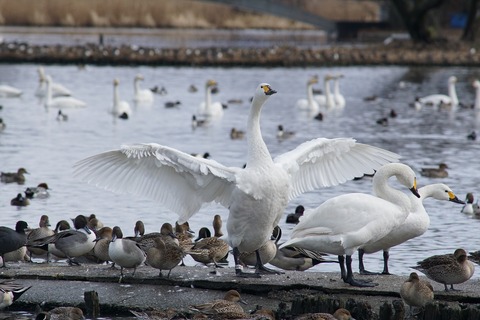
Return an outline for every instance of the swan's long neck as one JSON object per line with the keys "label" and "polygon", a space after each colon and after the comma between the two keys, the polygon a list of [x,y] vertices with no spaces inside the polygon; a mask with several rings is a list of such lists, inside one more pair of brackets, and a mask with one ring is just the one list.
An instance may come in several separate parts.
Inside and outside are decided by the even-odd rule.
{"label": "swan's long neck", "polygon": [[212,87],[208,86],[206,86],[205,101],[205,111],[209,111],[210,110],[211,102],[211,93]]}
{"label": "swan's long neck", "polygon": [[453,82],[449,83],[448,92],[451,99],[453,105],[458,105],[459,101],[456,93],[455,84],[456,83]]}
{"label": "swan's long neck", "polygon": [[114,107],[113,106],[114,110],[115,111],[118,107],[119,101],[118,86],[116,85],[114,85],[114,93],[113,97]]}
{"label": "swan's long neck", "polygon": [[335,96],[339,96],[340,94],[339,84],[339,80],[336,78],[334,81],[334,94]]}
{"label": "swan's long neck", "polygon": [[46,93],[46,101],[45,105],[48,107],[50,105],[52,98],[52,89],[51,82],[52,81],[48,80],[46,82],[47,95]]}
{"label": "swan's long neck", "polygon": [[140,80],[138,79],[136,79],[134,85],[135,94],[138,94],[140,90],[140,83],[139,85]]}
{"label": "swan's long neck", "polygon": [[474,109],[479,110],[480,110],[480,86],[477,86],[476,89],[476,96],[475,100]]}
{"label": "swan's long neck", "polygon": [[385,170],[379,171],[374,175],[373,184],[373,191],[376,196],[383,199],[395,204],[399,206],[406,217],[410,213],[411,202],[409,197],[403,192],[392,187],[388,184],[388,180],[390,177],[399,175],[401,173],[399,168],[395,166],[396,167],[391,167]]}
{"label": "swan's long neck", "polygon": [[333,98],[330,89],[330,80],[325,80],[325,84],[324,85],[325,89],[326,105],[328,109],[329,109],[333,108],[334,104]]}
{"label": "swan's long neck", "polygon": [[250,167],[259,165],[264,164],[268,164],[273,163],[273,161],[266,145],[262,137],[260,126],[260,113],[262,106],[265,101],[261,98],[255,96],[252,102],[252,106],[250,112],[247,125],[248,143],[248,149],[247,166]]}
{"label": "swan's long neck", "polygon": [[311,83],[310,82],[307,86],[307,98],[309,106],[312,106],[314,102],[313,91],[313,84]]}

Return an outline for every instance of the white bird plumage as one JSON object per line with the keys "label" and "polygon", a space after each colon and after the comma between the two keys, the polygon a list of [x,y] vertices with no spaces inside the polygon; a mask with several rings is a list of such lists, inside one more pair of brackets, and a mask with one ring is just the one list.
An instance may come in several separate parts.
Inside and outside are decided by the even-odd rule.
{"label": "white bird plumage", "polygon": [[23,91],[10,85],[2,84],[0,86],[0,97],[10,98],[19,97],[22,95]]}
{"label": "white bird plumage", "polygon": [[319,77],[315,76],[310,78],[307,82],[307,98],[305,99],[299,99],[296,103],[296,108],[306,111],[318,112],[319,108],[318,104],[314,98],[313,93],[313,85],[318,83],[318,78]]}
{"label": "white bird plumage", "polygon": [[457,82],[457,78],[454,76],[450,76],[448,79],[448,95],[442,94],[434,94],[426,96],[422,98],[418,98],[415,103],[420,105],[415,107],[418,109],[422,106],[445,107],[445,106],[450,107],[456,107],[459,103],[459,101],[456,93],[455,84]]}
{"label": "white bird plumage", "polygon": [[140,87],[140,81],[144,81],[144,77],[140,74],[137,74],[134,79],[134,99],[135,103],[142,104],[149,104],[153,103],[154,97],[154,95],[150,89],[144,89]]}
{"label": "white bird plumage", "polygon": [[383,250],[384,262],[384,269],[382,274],[390,274],[388,267],[389,249],[393,247],[401,244],[406,241],[422,235],[427,231],[430,223],[430,218],[424,207],[423,202],[427,198],[432,197],[438,200],[450,201],[462,204],[465,202],[459,200],[450,188],[446,184],[439,183],[437,184],[430,184],[418,189],[418,193],[420,194],[420,198],[413,195],[409,195],[411,203],[410,213],[402,224],[398,227],[392,230],[388,235],[377,241],[364,246],[359,251],[360,274],[372,274],[363,268],[363,253],[372,253]]}
{"label": "white bird plumage", "polygon": [[83,101],[73,97],[67,96],[52,97],[52,90],[51,85],[52,81],[51,77],[47,75],[46,77],[47,87],[47,94],[45,102],[45,107],[47,110],[51,108],[63,109],[76,108],[82,108],[88,105]]}
{"label": "white bird plumage", "polygon": [[[275,92],[268,84],[262,83],[257,87],[248,118],[247,131],[248,145],[247,164],[244,169],[237,167],[227,167],[213,160],[194,157],[178,150],[153,143],[122,146],[120,150],[114,150],[95,155],[75,163],[75,174],[87,182],[116,192],[129,193],[154,199],[179,215],[179,223],[186,221],[206,203],[215,201],[230,209],[227,225],[229,243],[236,253],[255,251],[268,241],[274,228],[281,218],[289,200],[307,191],[339,184],[365,173],[373,173],[375,169],[386,163],[398,160],[398,155],[380,148],[358,143],[354,139],[346,138],[329,139],[319,138],[303,143],[295,149],[272,159],[261,133],[260,126],[260,111],[267,99]],[[237,274],[243,274],[240,270]]]}
{"label": "white bird plumage", "polygon": [[344,76],[341,74],[334,77],[334,90],[333,94],[334,98],[335,106],[336,109],[341,109],[345,107],[346,103],[344,96],[341,94],[340,90],[339,79],[343,78]]}
{"label": "white bird plumage", "polygon": [[[281,245],[280,249],[285,247],[292,246],[313,251],[339,255],[342,279],[347,283],[357,286],[372,286],[372,283],[364,283],[354,279],[351,267],[351,257],[356,250],[381,239],[404,222],[410,211],[410,200],[406,194],[388,185],[388,178],[395,176],[400,183],[408,188],[415,194],[416,190],[416,179],[415,174],[411,168],[401,163],[392,163],[382,166],[375,174],[373,180],[373,192],[378,196],[362,193],[353,193],[341,195],[327,200],[315,209],[305,211],[304,215],[292,231],[290,240]],[[345,273],[343,255],[347,255],[347,272]]]}
{"label": "white bird plumage", "polygon": [[[40,98],[45,97],[46,97],[47,93],[46,73],[45,72],[43,67],[40,67],[36,70],[38,71],[39,79],[39,85],[36,91],[35,95]],[[52,93],[52,97],[63,96],[71,96],[72,92],[64,86],[62,84],[52,81],[51,83]]]}
{"label": "white bird plumage", "polygon": [[474,109],[476,110],[480,110],[480,81],[478,80],[473,81],[473,84],[472,84],[475,89],[476,94],[475,95]]}
{"label": "white bird plumage", "polygon": [[216,81],[212,80],[207,80],[205,87],[205,101],[200,104],[198,110],[198,114],[202,116],[209,117],[219,117],[223,115],[223,107],[222,103],[218,102],[212,102],[211,92],[214,87],[218,85]]}
{"label": "white bird plumage", "polygon": [[328,74],[324,76],[324,94],[322,95],[315,95],[314,98],[316,102],[317,102],[319,106],[326,109],[326,111],[330,111],[334,109],[335,107],[335,101],[334,96],[331,91],[330,85],[330,81],[334,79],[335,78],[331,75]]}
{"label": "white bird plumage", "polygon": [[118,79],[114,79],[113,84],[114,88],[113,103],[112,113],[114,117],[119,117],[123,119],[128,119],[131,115],[131,108],[128,102],[120,99],[119,93],[118,91],[119,81]]}

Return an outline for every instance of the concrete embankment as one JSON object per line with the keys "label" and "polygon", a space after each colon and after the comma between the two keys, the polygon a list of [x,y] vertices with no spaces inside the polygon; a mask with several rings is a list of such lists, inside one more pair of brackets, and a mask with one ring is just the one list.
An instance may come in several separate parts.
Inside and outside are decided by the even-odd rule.
{"label": "concrete embankment", "polygon": [[[34,310],[36,305],[43,302],[46,309],[58,306],[78,306],[87,312],[89,301],[85,305],[84,293],[94,292],[98,294],[101,316],[130,315],[128,310],[173,309],[184,318],[191,318],[194,314],[187,306],[222,298],[227,290],[235,289],[241,292],[242,297],[248,304],[243,306],[246,311],[252,311],[258,308],[272,309],[277,315],[277,319],[294,319],[295,315],[314,312],[332,312],[341,306],[348,308],[356,319],[403,319],[406,310],[399,296],[400,287],[407,277],[392,276],[356,276],[363,279],[368,278],[379,285],[371,288],[358,288],[347,285],[340,280],[338,273],[304,272],[296,272],[288,271],[281,275],[265,275],[258,279],[247,279],[235,277],[233,268],[222,268],[218,274],[211,274],[212,268],[198,267],[175,267],[169,279],[158,278],[158,270],[145,266],[138,268],[134,278],[128,270],[126,277],[119,284],[119,271],[104,265],[87,264],[80,266],[68,266],[63,263],[10,263],[9,268],[0,271],[0,278],[9,279],[13,277],[17,282],[32,286],[9,310]],[[443,285],[432,282],[435,292],[435,302],[427,307],[419,319],[480,319],[480,287],[477,279],[473,279],[465,283],[455,286],[462,291],[443,292]]]}
{"label": "concrete embankment", "polygon": [[73,46],[49,45],[33,45],[17,43],[0,43],[0,62],[7,63],[25,63],[86,64],[113,65],[173,65],[196,66],[312,66],[340,65],[344,66],[353,65],[378,65],[447,66],[480,66],[480,51],[473,48],[467,43],[447,43],[440,45],[423,45],[407,42],[393,43],[389,45],[335,46],[316,49],[308,49],[292,47],[244,48],[154,48],[123,45],[116,47],[93,44]]}

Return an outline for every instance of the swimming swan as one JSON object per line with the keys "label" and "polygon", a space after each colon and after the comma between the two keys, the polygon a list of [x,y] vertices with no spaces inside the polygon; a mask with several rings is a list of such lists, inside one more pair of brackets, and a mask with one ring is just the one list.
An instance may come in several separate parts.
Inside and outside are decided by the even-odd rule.
{"label": "swimming swan", "polygon": [[318,78],[319,77],[315,76],[310,78],[307,82],[307,99],[299,99],[296,103],[296,108],[307,111],[318,112],[319,108],[318,104],[315,100],[313,94],[313,85],[318,83]]}
{"label": "swimming swan", "polygon": [[[372,286],[375,284],[354,280],[351,265],[353,253],[358,249],[380,240],[404,222],[410,211],[410,199],[401,191],[388,186],[388,178],[395,176],[400,183],[408,188],[419,197],[416,188],[416,179],[415,174],[411,168],[401,163],[391,163],[383,166],[376,172],[373,178],[373,190],[376,196],[362,193],[353,193],[341,195],[328,200],[313,210],[307,210],[299,222],[292,231],[290,240],[281,245],[280,249],[285,247],[292,246],[314,251],[338,255],[343,281],[354,286]],[[345,274],[344,255],[346,255],[347,272]]]}
{"label": "swimming swan", "polygon": [[315,95],[314,98],[320,107],[324,107],[327,111],[332,110],[335,108],[335,100],[330,88],[330,81],[334,79],[335,78],[331,75],[328,74],[324,76],[324,90],[325,94],[323,95]]}
{"label": "swimming swan", "polygon": [[198,114],[203,116],[210,117],[215,117],[222,116],[223,114],[223,105],[219,102],[212,102],[211,93],[213,88],[219,84],[215,81],[213,80],[209,80],[206,82],[205,89],[205,101],[201,103],[198,110]]}
{"label": "swimming swan", "polygon": [[22,95],[23,91],[17,88],[13,87],[9,85],[3,84],[4,85],[0,85],[0,97],[4,97],[8,98],[19,97]]}
{"label": "swimming swan", "polygon": [[112,112],[113,116],[123,119],[128,119],[131,115],[131,108],[128,102],[120,99],[118,91],[119,81],[118,79],[114,79],[113,83],[114,87],[113,106]]}
{"label": "swimming swan", "polygon": [[[47,94],[47,90],[46,75],[44,70],[42,66],[37,69],[39,77],[39,85],[36,91],[35,95],[38,97],[45,97]],[[53,97],[62,96],[70,96],[72,95],[71,91],[59,83],[53,82],[53,80],[51,84],[52,90],[52,95]]]}
{"label": "swimming swan", "polygon": [[52,81],[51,77],[47,75],[46,77],[47,85],[47,95],[45,103],[45,107],[47,110],[51,108],[63,109],[70,108],[82,108],[88,106],[85,102],[80,100],[73,97],[65,96],[56,97],[52,97],[52,90],[51,85]]}
{"label": "swimming swan", "polygon": [[422,98],[418,98],[416,102],[420,104],[420,105],[437,107],[441,106],[445,106],[456,107],[459,103],[459,101],[456,93],[455,84],[457,82],[457,78],[454,76],[450,76],[448,79],[448,95],[440,94],[433,94]]}
{"label": "swimming swan", "polygon": [[137,74],[134,79],[134,101],[137,103],[142,103],[149,104],[153,103],[154,97],[153,92],[149,89],[142,89],[139,82],[144,80],[144,78],[141,74]]}
{"label": "swimming swan", "polygon": [[418,189],[418,193],[420,194],[420,198],[410,195],[411,206],[410,213],[402,224],[393,230],[386,236],[378,241],[362,247],[359,251],[359,264],[360,274],[373,274],[364,268],[363,261],[363,253],[372,253],[383,250],[384,264],[384,268],[382,274],[390,274],[388,268],[389,249],[393,247],[401,244],[410,239],[420,236],[426,232],[429,226],[430,221],[429,216],[423,205],[423,201],[427,198],[432,197],[438,200],[451,201],[457,203],[464,204],[464,202],[458,199],[451,189],[445,184],[440,183],[438,184],[430,184]]}
{"label": "swimming swan", "polygon": [[[270,96],[276,93],[269,84],[263,83],[256,88],[247,123],[247,164],[245,168],[227,167],[211,159],[198,158],[172,148],[152,143],[125,145],[118,150],[104,152],[79,161],[74,166],[76,175],[86,182],[117,192],[129,193],[154,199],[179,215],[179,223],[185,222],[205,204],[214,201],[230,209],[227,225],[229,245],[233,248],[237,276],[251,276],[241,270],[238,258],[239,252],[253,252],[261,247],[269,240],[274,228],[282,217],[288,201],[305,192],[319,188],[337,185],[365,173],[371,173],[383,164],[398,160],[398,155],[376,147],[358,143],[352,138],[339,138],[335,139],[317,138],[299,145],[296,149],[276,157],[272,158],[262,137],[260,126],[260,113],[263,106]],[[262,269],[261,259],[257,259],[259,263],[256,269]]]}

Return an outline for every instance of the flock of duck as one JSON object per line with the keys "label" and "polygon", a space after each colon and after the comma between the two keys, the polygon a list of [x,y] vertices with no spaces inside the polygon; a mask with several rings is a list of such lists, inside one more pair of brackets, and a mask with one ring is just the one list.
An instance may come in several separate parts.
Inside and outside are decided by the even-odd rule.
{"label": "flock of duck", "polygon": [[[141,225],[136,226],[136,237],[124,237],[119,226],[107,227],[89,226],[92,217],[78,216],[74,219],[74,229],[52,230],[48,229],[48,218],[41,217],[40,228],[49,233],[33,238],[33,231],[27,234],[27,224],[23,220],[17,223],[15,230],[7,227],[0,227],[0,250],[4,267],[9,254],[21,248],[35,248],[46,253],[54,250],[72,265],[79,263],[76,258],[95,251],[96,246],[102,246],[94,256],[101,261],[110,261],[121,268],[119,282],[124,276],[123,268],[136,268],[144,263],[160,271],[168,269],[168,276],[187,254],[197,261],[217,266],[232,247],[236,277],[261,277],[261,273],[282,273],[277,269],[266,268],[265,264],[270,263],[284,269],[304,270],[318,263],[326,261],[325,254],[337,255],[341,277],[344,282],[354,286],[369,287],[377,285],[371,282],[354,278],[352,267],[352,255],[359,251],[360,273],[369,273],[363,266],[363,255],[380,251],[384,253],[384,274],[389,274],[388,267],[389,249],[424,233],[429,226],[429,219],[422,201],[429,197],[463,204],[448,185],[437,183],[417,189],[417,176],[411,168],[399,162],[400,155],[377,147],[360,143],[350,138],[318,138],[303,143],[294,149],[272,159],[263,138],[260,128],[261,109],[276,92],[267,82],[257,85],[252,101],[245,134],[247,138],[247,162],[243,168],[225,166],[211,159],[195,156],[167,146],[151,143],[124,145],[119,149],[98,154],[79,161],[74,165],[76,177],[90,184],[116,192],[151,197],[178,215],[176,236],[170,223],[165,223],[159,233],[141,235]],[[279,245],[281,231],[278,226],[289,202],[302,193],[343,183],[363,175],[373,175],[372,186],[373,194],[351,193],[331,198],[316,208],[298,212],[299,219],[288,240]],[[474,266],[463,249],[457,249],[453,255],[434,256],[421,262],[415,267],[431,279],[445,285],[445,290],[453,290],[453,285],[467,281],[474,274]],[[206,203],[216,202],[228,209],[227,236],[221,237],[218,218],[214,221],[215,235],[202,234],[204,238],[195,243],[189,236],[188,220]],[[340,95],[337,81],[334,95],[330,93],[329,81],[340,80],[341,76],[325,76],[325,95],[314,98],[311,86],[319,81],[317,77],[311,78],[307,85],[307,99],[299,101],[298,108],[342,108],[345,104]],[[432,294],[413,272],[402,288],[402,298],[411,306],[434,298]],[[224,107],[221,103],[212,103],[210,94],[217,82],[209,80],[206,85],[206,102],[201,105],[199,114],[209,119],[222,115]],[[62,109],[52,97],[54,84],[47,74],[45,91],[46,99],[45,106]],[[114,79],[114,114],[120,118],[127,108],[118,97],[118,81]],[[441,178],[445,176],[447,165],[441,164],[438,168],[422,171],[422,175]],[[12,174],[2,173],[2,182],[25,182],[18,177],[28,172],[22,168],[16,173],[18,180],[11,180]],[[443,97],[437,100],[439,104],[456,105],[455,96],[450,92],[450,101]],[[395,189],[388,184],[389,177],[395,177],[404,190]],[[143,79],[137,75],[135,82],[136,93],[141,92],[138,82]],[[473,208],[473,195],[466,205]],[[255,266],[255,272],[246,270],[246,266]],[[73,102],[72,97],[62,97],[63,101]],[[428,105],[427,98],[416,102]],[[411,195],[406,195],[403,190],[410,191]],[[422,299],[417,299],[415,295],[422,295]],[[39,185],[35,188],[49,189]]]}

